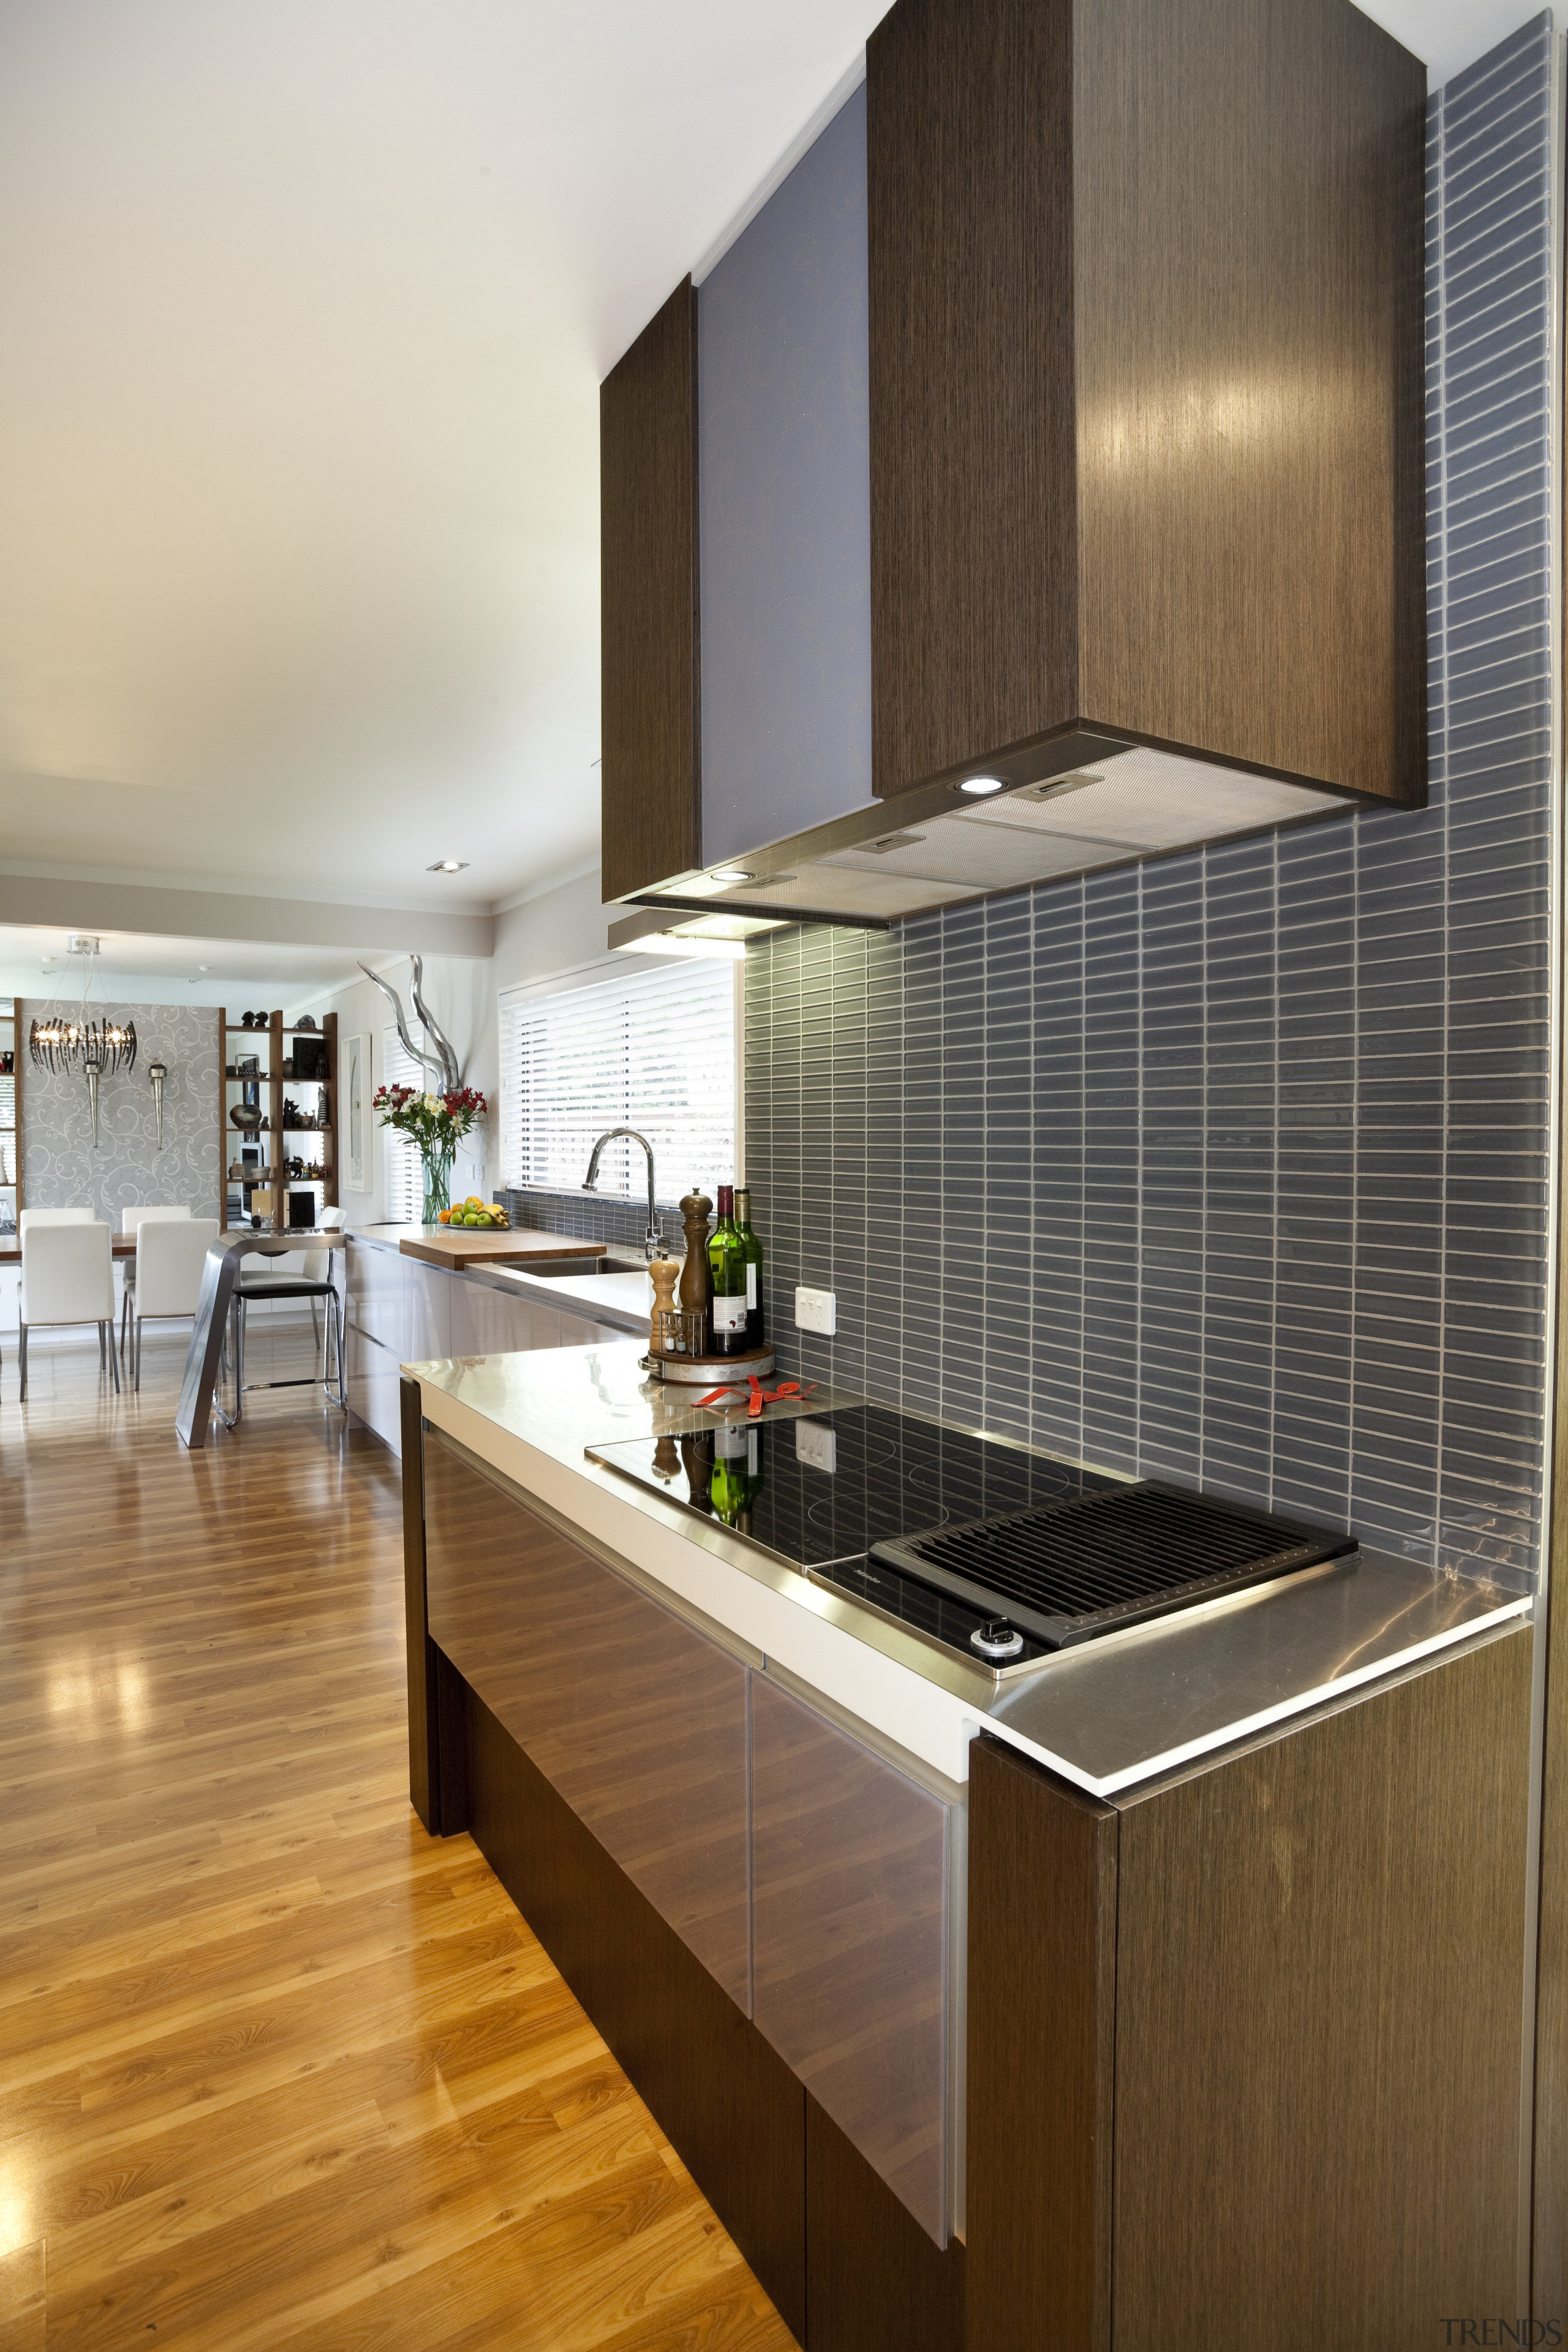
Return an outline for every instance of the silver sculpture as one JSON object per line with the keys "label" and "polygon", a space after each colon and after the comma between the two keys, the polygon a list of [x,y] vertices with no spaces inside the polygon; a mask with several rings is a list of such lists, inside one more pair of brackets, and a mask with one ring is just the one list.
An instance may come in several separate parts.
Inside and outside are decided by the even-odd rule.
{"label": "silver sculpture", "polygon": [[433,1055],[421,1050],[413,1045],[399,996],[390,984],[361,962],[358,968],[386,996],[395,1012],[399,1037],[406,1052],[436,1079],[437,1092],[457,1092],[461,1083],[458,1062],[451,1045],[428,1012],[422,998],[422,958],[416,955],[411,957],[412,967],[411,1002],[416,1014],[437,1049]]}

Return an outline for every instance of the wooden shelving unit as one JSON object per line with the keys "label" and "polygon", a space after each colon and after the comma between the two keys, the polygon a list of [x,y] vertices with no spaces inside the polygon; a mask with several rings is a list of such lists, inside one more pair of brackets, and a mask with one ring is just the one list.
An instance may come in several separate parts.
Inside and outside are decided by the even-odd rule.
{"label": "wooden shelving unit", "polygon": [[[0,1231],[16,1231],[23,1203],[21,1158],[22,1096],[22,1050],[16,999],[0,999]],[[11,1059],[11,1069],[2,1067],[7,1054]]]}
{"label": "wooden shelving unit", "polygon": [[[219,1013],[220,1066],[223,1072],[219,1108],[222,1227],[228,1231],[241,1217],[246,1189],[249,1191],[249,1212],[278,1231],[288,1230],[288,1194],[310,1190],[316,1195],[316,1223],[321,1209],[339,1203],[337,1014],[327,1013],[318,1029],[286,1027],[279,1013],[261,1029],[229,1023],[226,1009]],[[268,1125],[253,1139],[261,1154],[253,1172],[237,1175],[247,1138],[231,1120],[231,1109],[246,1098],[247,1085],[254,1086]],[[325,1045],[326,1079],[295,1079],[284,1067],[300,1039]],[[326,1123],[312,1127],[285,1126],[287,1106]],[[237,1059],[255,1055],[259,1067],[254,1080],[236,1076]],[[320,1169],[320,1174],[289,1174],[291,1159]]]}

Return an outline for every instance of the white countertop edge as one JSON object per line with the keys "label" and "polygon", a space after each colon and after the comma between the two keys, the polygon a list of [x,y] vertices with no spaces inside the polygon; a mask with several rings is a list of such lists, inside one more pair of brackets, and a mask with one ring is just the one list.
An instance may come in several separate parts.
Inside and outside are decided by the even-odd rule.
{"label": "white countertop edge", "polygon": [[1530,1618],[1535,1606],[1533,1595],[1515,1596],[1498,1608],[1396,1651],[1205,1735],[1142,1759],[1105,1778],[1096,1778],[1068,1759],[1021,1734],[1004,1720],[971,1718],[973,1733],[984,1732],[1013,1746],[1090,1795],[1105,1799],[1339,1697],[1360,1685],[1380,1680],[1422,1660],[1465,1643],[1511,1620]]}
{"label": "white countertop edge", "polygon": [[713,1556],[700,1541],[703,1522],[687,1528],[662,1524],[640,1496],[623,1498],[604,1483],[615,1475],[588,1464],[569,1467],[433,1384],[421,1381],[422,1410],[431,1423],[684,1601],[953,1782],[967,1782],[969,1743],[980,1723],[971,1705],[831,1622],[823,1612],[833,1605],[832,1596],[800,1580],[797,1598]]}

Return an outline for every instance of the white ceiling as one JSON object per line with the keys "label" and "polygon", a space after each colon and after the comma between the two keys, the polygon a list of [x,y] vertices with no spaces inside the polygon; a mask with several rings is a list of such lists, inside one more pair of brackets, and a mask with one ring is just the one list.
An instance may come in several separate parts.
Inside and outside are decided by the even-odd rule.
{"label": "white ceiling", "polygon": [[[344,950],[276,944],[237,944],[220,940],[183,939],[148,933],[104,932],[93,975],[92,996],[116,1002],[226,1005],[236,1016],[247,1010],[289,1009],[320,991],[342,987],[360,977],[355,956]],[[56,928],[0,926],[0,997],[80,999],[87,961],[66,953],[67,933]],[[384,954],[366,957],[373,969],[387,966],[392,960]]]}
{"label": "white ceiling", "polygon": [[[0,859],[172,878],[225,874],[265,892],[299,877],[331,897],[481,908],[583,864],[598,843],[597,382],[851,65],[884,0],[5,0],[0,8]],[[1531,14],[1513,0],[1383,0],[1372,12],[1445,78]],[[468,859],[468,872],[439,883],[424,869],[446,855]]]}

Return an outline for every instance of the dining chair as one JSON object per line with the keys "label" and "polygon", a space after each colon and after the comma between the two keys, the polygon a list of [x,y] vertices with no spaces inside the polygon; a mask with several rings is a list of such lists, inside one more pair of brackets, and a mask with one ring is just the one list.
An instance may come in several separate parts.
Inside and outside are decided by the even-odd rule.
{"label": "dining chair", "polygon": [[23,1208],[18,1217],[18,1235],[24,1235],[31,1229],[43,1226],[93,1223],[97,1221],[95,1211],[90,1207],[66,1207],[62,1208]]}
{"label": "dining chair", "polygon": [[19,1337],[20,1398],[27,1398],[27,1335],[32,1325],[98,1324],[101,1370],[107,1362],[116,1393],[120,1389],[117,1350],[106,1340],[115,1320],[110,1227],[88,1217],[72,1216],[69,1222],[54,1222],[62,1213],[31,1212],[35,1219],[22,1233]]}
{"label": "dining chair", "polygon": [[[143,1222],[188,1221],[193,1213],[188,1206],[136,1204],[121,1207],[121,1234],[125,1236],[136,1236]],[[120,1346],[122,1361],[126,1355],[129,1328],[136,1284],[138,1259],[124,1262],[121,1273],[121,1304]]]}
{"label": "dining chair", "polygon": [[146,1319],[182,1319],[195,1317],[207,1251],[219,1234],[216,1218],[195,1218],[188,1213],[143,1215],[138,1225],[133,1339],[132,1357],[133,1389],[139,1393],[143,1326]]}

